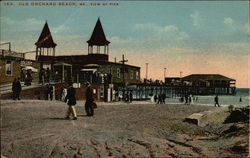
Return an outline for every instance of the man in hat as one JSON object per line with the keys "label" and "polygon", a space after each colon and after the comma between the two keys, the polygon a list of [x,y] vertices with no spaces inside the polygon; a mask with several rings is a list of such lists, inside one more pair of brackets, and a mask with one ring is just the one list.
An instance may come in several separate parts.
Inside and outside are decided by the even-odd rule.
{"label": "man in hat", "polygon": [[68,108],[66,119],[69,119],[70,118],[70,114],[74,115],[73,116],[73,120],[77,120],[76,109],[75,110],[76,100],[76,96],[75,98],[76,91],[72,84],[73,83],[69,83],[69,87],[67,91],[67,96],[65,98],[65,103],[66,101],[69,107]]}
{"label": "man in hat", "polygon": [[22,88],[19,76],[16,82],[16,96],[19,101],[20,99],[20,95]]}
{"label": "man in hat", "polygon": [[85,108],[85,109],[87,116],[93,116],[94,114],[93,104],[94,100],[93,95],[93,90],[90,83],[88,81],[86,84],[87,86],[85,94],[86,99]]}

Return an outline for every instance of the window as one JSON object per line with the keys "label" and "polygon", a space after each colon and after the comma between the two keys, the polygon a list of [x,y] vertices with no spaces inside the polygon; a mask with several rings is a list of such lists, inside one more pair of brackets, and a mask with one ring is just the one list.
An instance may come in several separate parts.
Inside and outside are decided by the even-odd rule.
{"label": "window", "polygon": [[13,73],[13,63],[14,62],[10,61],[7,60],[5,65],[6,69],[6,75],[11,76]]}
{"label": "window", "polygon": [[100,88],[100,97],[103,98],[104,96],[104,85],[101,85]]}
{"label": "window", "polygon": [[139,73],[140,72],[136,71],[136,79],[139,79]]}
{"label": "window", "polygon": [[116,71],[117,70],[113,69],[112,75],[115,76],[116,72]]}
{"label": "window", "polygon": [[133,79],[134,75],[134,73],[131,69],[130,75],[130,79]]}
{"label": "window", "polygon": [[124,79],[127,79],[127,73],[124,73]]}
{"label": "window", "polygon": [[117,68],[117,77],[120,78],[120,68]]}

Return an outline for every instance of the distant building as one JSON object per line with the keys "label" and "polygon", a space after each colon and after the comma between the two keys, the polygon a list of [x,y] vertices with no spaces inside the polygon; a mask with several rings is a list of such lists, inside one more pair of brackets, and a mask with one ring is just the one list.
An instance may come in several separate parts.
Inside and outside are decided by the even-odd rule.
{"label": "distant building", "polygon": [[222,75],[218,74],[194,74],[186,76],[181,79],[184,84],[196,87],[225,87],[223,88],[235,87],[236,81],[235,79],[232,79]]}
{"label": "distant building", "polygon": [[193,88],[189,91],[192,91],[193,94],[235,94],[236,92],[235,90],[236,80],[219,74],[193,74],[191,75],[186,76],[182,78],[181,79],[182,85],[191,87]]}
{"label": "distant building", "polygon": [[170,85],[180,85],[181,79],[180,77],[166,77],[165,80],[165,84]]}

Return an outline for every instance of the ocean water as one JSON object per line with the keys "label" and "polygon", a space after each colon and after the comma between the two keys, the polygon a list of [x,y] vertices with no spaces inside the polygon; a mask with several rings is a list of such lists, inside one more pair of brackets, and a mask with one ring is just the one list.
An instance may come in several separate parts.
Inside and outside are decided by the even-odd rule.
{"label": "ocean water", "polygon": [[[236,91],[236,95],[232,96],[233,95],[219,95],[219,104],[222,106],[227,106],[232,105],[240,107],[245,106],[246,106],[250,105],[249,102],[250,101],[249,90],[248,88],[237,88]],[[214,99],[215,95],[207,96],[197,96],[197,95],[193,97],[198,97],[198,99],[197,101],[193,101],[192,104],[203,105],[210,106],[214,106]],[[181,99],[178,97],[176,98],[168,98],[166,99],[166,103],[182,103],[178,100]],[[240,97],[242,101],[240,103]]]}

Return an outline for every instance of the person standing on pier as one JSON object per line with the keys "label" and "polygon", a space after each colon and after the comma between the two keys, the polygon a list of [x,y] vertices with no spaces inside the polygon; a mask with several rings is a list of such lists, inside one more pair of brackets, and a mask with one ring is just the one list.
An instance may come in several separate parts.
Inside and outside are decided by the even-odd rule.
{"label": "person standing on pier", "polygon": [[240,96],[239,102],[242,102],[242,98]]}
{"label": "person standing on pier", "polygon": [[217,104],[218,107],[220,107],[219,102],[218,94],[217,94],[214,99],[215,103],[215,108]]}
{"label": "person standing on pier", "polygon": [[156,93],[154,96],[154,102],[157,103],[157,100],[158,98]]}
{"label": "person standing on pier", "polygon": [[68,105],[67,117],[66,115],[65,119],[70,119],[70,114],[74,115],[73,116],[73,120],[77,120],[77,116],[75,107],[76,103],[76,96],[75,98],[76,91],[72,84],[73,83],[69,83],[69,87],[67,91],[67,95],[65,99],[65,103],[66,101]]}
{"label": "person standing on pier", "polygon": [[188,94],[185,94],[185,98],[184,96],[185,100],[185,104],[188,105]]}
{"label": "person standing on pier", "polygon": [[165,104],[166,96],[166,94],[164,92],[162,95],[162,103]]}
{"label": "person standing on pier", "polygon": [[92,116],[94,115],[93,102],[94,104],[93,90],[89,82],[87,82],[87,88],[85,94],[86,100],[85,105],[85,109],[87,116]]}

